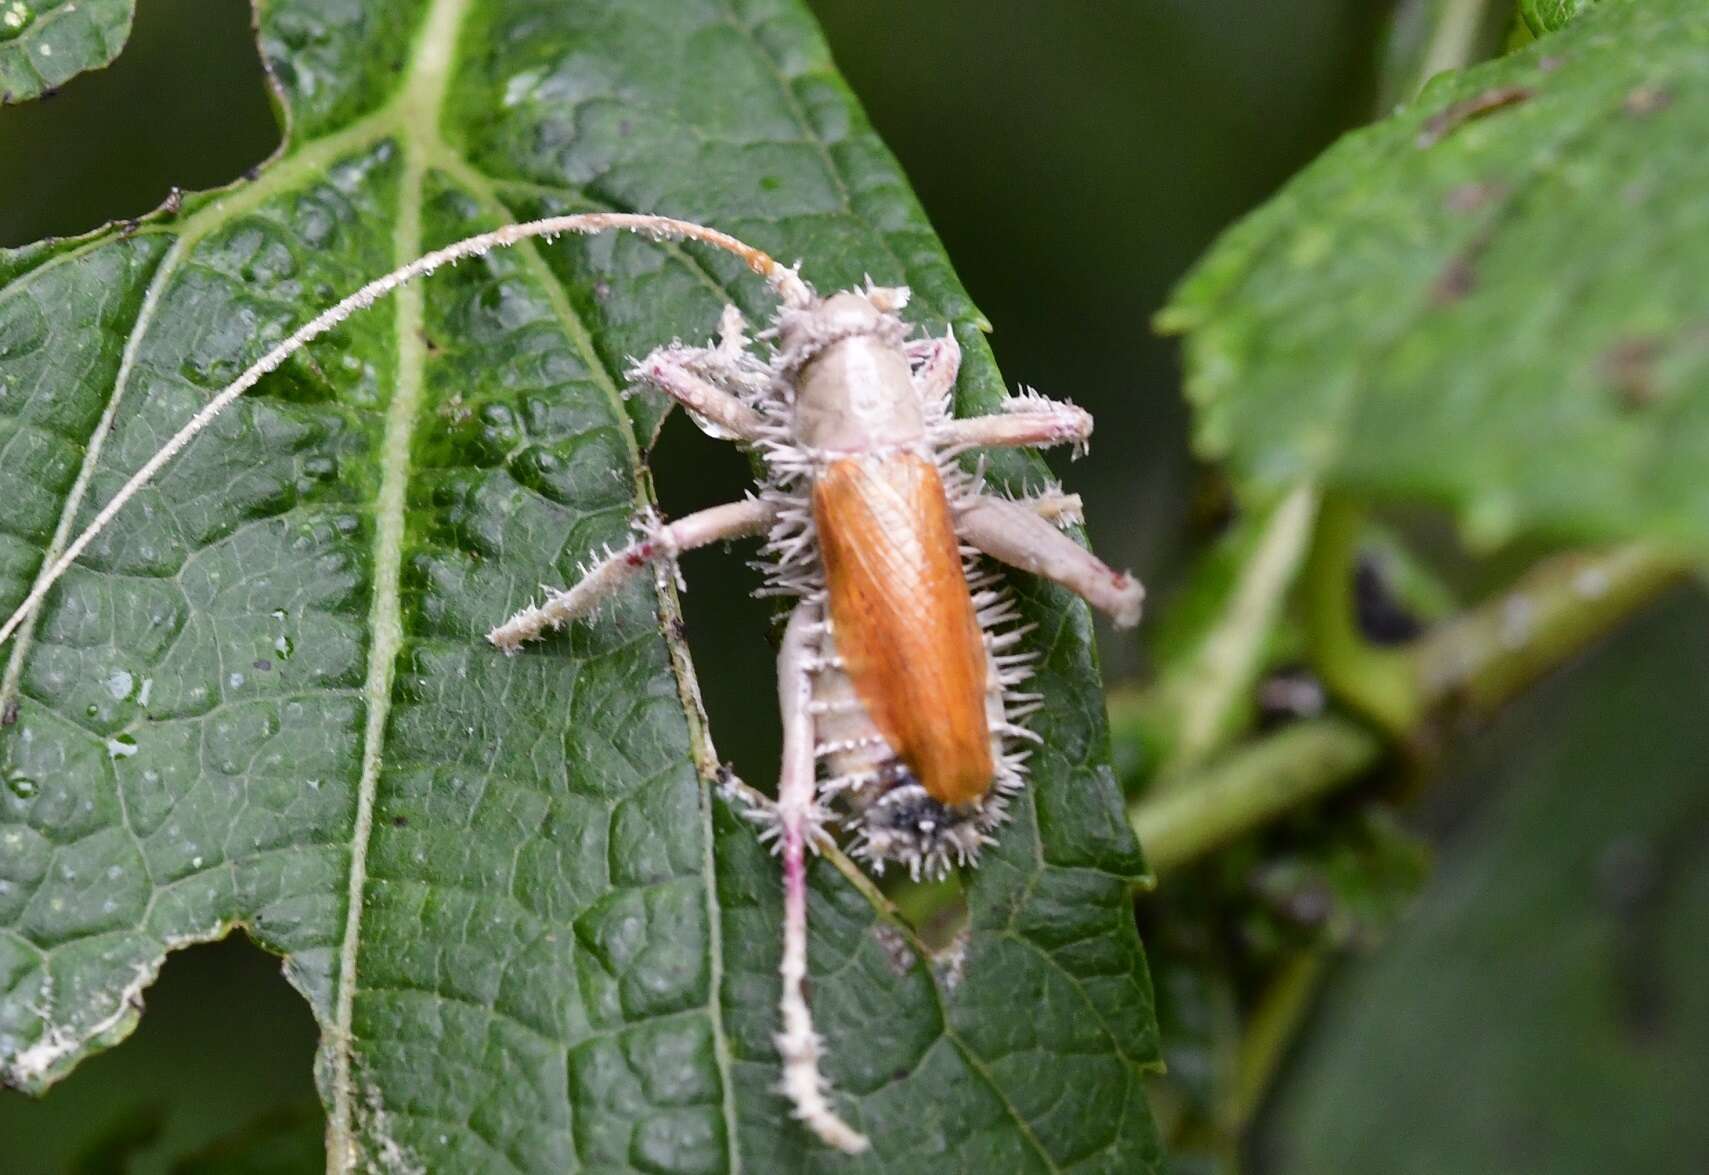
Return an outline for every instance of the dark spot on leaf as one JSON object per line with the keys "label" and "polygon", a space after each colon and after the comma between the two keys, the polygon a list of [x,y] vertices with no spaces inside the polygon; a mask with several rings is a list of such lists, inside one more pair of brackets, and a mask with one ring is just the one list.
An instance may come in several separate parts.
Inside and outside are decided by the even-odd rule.
{"label": "dark spot on leaf", "polygon": [[398,828],[403,828],[408,826],[407,816],[399,815],[393,817],[391,821],[392,826]]}
{"label": "dark spot on leaf", "polygon": [[19,713],[19,703],[15,698],[6,702],[3,711],[0,711],[0,727],[9,727],[16,724]]}
{"label": "dark spot on leaf", "polygon": [[1514,85],[1494,88],[1455,103],[1426,121],[1416,140],[1418,148],[1431,147],[1468,122],[1520,104],[1534,96],[1535,91],[1528,87]]}
{"label": "dark spot on leaf", "polygon": [[1622,408],[1635,411],[1648,407],[1655,403],[1659,395],[1654,369],[1662,350],[1662,340],[1655,337],[1634,337],[1619,341],[1603,353],[1600,360],[1600,370],[1619,398]]}
{"label": "dark spot on leaf", "polygon": [[272,663],[270,659],[258,659],[253,662],[254,668],[263,672],[272,670]]}
{"label": "dark spot on leaf", "polygon": [[161,207],[168,215],[175,215],[181,211],[183,202],[183,190],[173,185]]}
{"label": "dark spot on leaf", "polygon": [[627,137],[631,135],[633,130],[632,120],[624,119],[618,123],[618,132],[621,137]]}
{"label": "dark spot on leaf", "polygon": [[55,98],[59,95],[60,89],[57,87],[50,87],[43,90],[39,96],[39,100],[44,102]]}
{"label": "dark spot on leaf", "polygon": [[1478,211],[1498,199],[1505,193],[1501,185],[1483,182],[1473,182],[1460,185],[1450,190],[1444,198],[1444,206],[1451,212],[1468,213]]}
{"label": "dark spot on leaf", "polygon": [[1672,96],[1670,92],[1660,87],[1646,85],[1637,87],[1629,93],[1623,103],[1623,109],[1629,114],[1635,117],[1645,117],[1663,110],[1672,103]]}
{"label": "dark spot on leaf", "polygon": [[260,169],[259,165],[252,165],[244,170],[243,174],[243,178],[249,181],[253,181],[259,178],[260,173]]}
{"label": "dark spot on leaf", "polygon": [[430,336],[423,334],[423,341],[426,351],[430,354],[437,354],[440,350],[439,344]]}
{"label": "dark spot on leaf", "polygon": [[611,290],[611,286],[606,282],[602,280],[596,282],[593,288],[594,297],[598,300],[603,301],[610,297]]}

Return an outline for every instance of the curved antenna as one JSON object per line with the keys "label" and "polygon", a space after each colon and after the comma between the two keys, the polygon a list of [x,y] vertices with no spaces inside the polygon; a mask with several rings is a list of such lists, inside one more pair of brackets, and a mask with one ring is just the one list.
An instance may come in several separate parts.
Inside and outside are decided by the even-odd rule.
{"label": "curved antenna", "polygon": [[599,212],[562,215],[507,225],[431,252],[367,284],[306,323],[255,362],[215,396],[139,468],[37,580],[28,595],[0,628],[0,645],[9,639],[51,588],[132,497],[236,399],[301,348],[406,283],[450,263],[534,238],[624,230],[659,239],[699,241],[733,254],[770,285],[784,303],[795,307],[806,306],[813,293],[793,267],[786,267],[762,251],[720,231],[687,221],[648,214]]}

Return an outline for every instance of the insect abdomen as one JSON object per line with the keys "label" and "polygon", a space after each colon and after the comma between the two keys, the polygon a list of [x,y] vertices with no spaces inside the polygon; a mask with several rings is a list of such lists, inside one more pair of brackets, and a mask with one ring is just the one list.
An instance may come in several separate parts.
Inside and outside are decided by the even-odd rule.
{"label": "insect abdomen", "polygon": [[962,565],[951,512],[937,468],[922,456],[903,453],[845,458],[831,463],[814,483],[813,504],[836,646],[859,698],[882,735],[933,798],[944,804],[962,804],[982,797],[992,784],[994,765],[987,712],[986,651]]}

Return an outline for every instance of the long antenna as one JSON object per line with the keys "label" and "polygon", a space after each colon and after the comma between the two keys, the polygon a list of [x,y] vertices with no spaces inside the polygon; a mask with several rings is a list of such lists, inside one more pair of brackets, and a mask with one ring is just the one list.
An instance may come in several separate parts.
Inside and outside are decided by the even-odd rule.
{"label": "long antenna", "polygon": [[534,238],[624,230],[659,239],[680,239],[705,243],[735,255],[767,282],[788,306],[805,306],[813,295],[794,269],[732,236],[689,221],[646,214],[599,212],[563,215],[514,224],[468,238],[429,253],[369,283],[309,321],[261,357],[209,401],[132,476],[52,564],[41,573],[28,595],[0,628],[0,645],[9,639],[46,594],[126,503],[229,405],[298,350],[413,279],[433,272],[441,266]]}

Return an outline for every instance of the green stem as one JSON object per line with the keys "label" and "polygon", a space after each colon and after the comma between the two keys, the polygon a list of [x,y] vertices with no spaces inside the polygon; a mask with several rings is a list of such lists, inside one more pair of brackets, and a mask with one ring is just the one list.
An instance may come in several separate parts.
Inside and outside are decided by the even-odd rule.
{"label": "green stem", "polygon": [[1432,77],[1446,70],[1462,68],[1474,58],[1477,49],[1479,37],[1487,18],[1487,0],[1441,0],[1437,21],[1420,61],[1415,88],[1419,88]]}
{"label": "green stem", "polygon": [[1292,1040],[1311,1005],[1326,970],[1326,954],[1320,950],[1306,950],[1287,961],[1263,993],[1248,1022],[1240,1046],[1233,1085],[1222,1114],[1230,1132],[1241,1136],[1257,1111]]}
{"label": "green stem", "polygon": [[1684,576],[1688,566],[1647,544],[1634,544],[1604,552],[1563,554],[1537,565],[1501,596],[1437,628],[1410,651],[1424,706],[1455,705],[1481,714],[1492,711],[1536,679],[1562,664]]}
{"label": "green stem", "polygon": [[[1442,706],[1486,716],[1535,679],[1562,664],[1684,576],[1687,566],[1645,545],[1632,545],[1600,554],[1566,554],[1540,564],[1500,597],[1445,625],[1405,650],[1380,651],[1380,673],[1393,673],[1408,683],[1404,694],[1364,693],[1362,700],[1391,708],[1392,728],[1403,745],[1417,741],[1421,726]],[[1162,873],[1186,863],[1271,820],[1299,804],[1316,799],[1364,773],[1380,759],[1385,745],[1375,732],[1345,719],[1329,717],[1296,724],[1238,749],[1193,775],[1183,786],[1150,793],[1130,804],[1130,818],[1155,872]],[[1371,683],[1351,680],[1368,652],[1333,648],[1330,664],[1356,689],[1369,689]]]}
{"label": "green stem", "polygon": [[1326,718],[1290,725],[1272,736],[1239,749],[1198,773],[1188,786],[1145,798],[1130,805],[1130,818],[1153,870],[1160,874],[1195,859],[1304,802],[1324,794],[1372,767],[1384,752],[1381,740],[1365,727],[1341,718]]}
{"label": "green stem", "polygon": [[1311,539],[1318,503],[1316,487],[1308,484],[1296,487],[1274,504],[1257,523],[1250,551],[1243,558],[1217,623],[1207,631],[1189,658],[1164,682],[1162,690],[1172,722],[1173,740],[1161,787],[1178,778],[1224,746],[1237,729],[1242,712],[1262,668],[1265,651],[1283,603],[1294,582]]}
{"label": "green stem", "polygon": [[1304,620],[1309,648],[1317,672],[1330,692],[1398,739],[1415,723],[1420,707],[1419,686],[1407,651],[1374,647],[1358,631],[1354,572],[1364,520],[1363,511],[1342,495],[1331,495],[1324,500],[1305,574]]}

